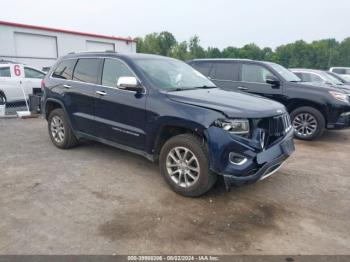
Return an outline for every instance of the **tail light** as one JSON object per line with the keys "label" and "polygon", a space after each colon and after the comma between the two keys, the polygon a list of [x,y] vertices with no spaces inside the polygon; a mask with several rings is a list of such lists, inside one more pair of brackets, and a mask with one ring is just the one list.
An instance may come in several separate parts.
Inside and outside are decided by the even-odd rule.
{"label": "tail light", "polygon": [[41,80],[41,87],[42,91],[44,91],[45,85],[45,81],[43,80]]}

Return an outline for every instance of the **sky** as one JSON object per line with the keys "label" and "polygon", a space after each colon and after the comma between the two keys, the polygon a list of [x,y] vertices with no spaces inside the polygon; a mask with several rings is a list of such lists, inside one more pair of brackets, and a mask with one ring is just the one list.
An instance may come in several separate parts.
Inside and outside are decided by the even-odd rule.
{"label": "sky", "polygon": [[344,0],[205,0],[100,0],[96,1],[82,0],[62,0],[58,1],[38,0],[17,0],[7,1],[3,0],[0,5],[0,20],[21,23],[100,34],[128,37],[142,36],[154,32],[168,31],[174,34],[178,41],[185,41],[194,35],[199,35],[202,46],[223,48],[229,46],[241,47],[249,43],[255,43],[261,47],[268,46],[272,48],[302,39],[308,42],[326,38],[335,38],[340,41],[350,36],[350,0]]}

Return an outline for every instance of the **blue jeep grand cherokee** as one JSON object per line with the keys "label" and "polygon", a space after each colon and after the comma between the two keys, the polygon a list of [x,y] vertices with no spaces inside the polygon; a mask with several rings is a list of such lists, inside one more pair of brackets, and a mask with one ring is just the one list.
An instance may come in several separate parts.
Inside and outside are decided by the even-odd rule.
{"label": "blue jeep grand cherokee", "polygon": [[293,135],[289,117],[284,106],[276,102],[251,95],[221,90],[200,73],[181,61],[160,56],[139,54],[120,54],[108,52],[71,54],[59,59],[43,81],[43,110],[48,123],[49,134],[55,146],[65,149],[75,146],[81,138],[90,139],[139,154],[153,161],[159,161],[160,171],[171,188],[181,195],[193,197],[202,195],[212,187],[218,175],[223,175],[227,190],[233,185],[253,183],[274,173],[294,150]]}

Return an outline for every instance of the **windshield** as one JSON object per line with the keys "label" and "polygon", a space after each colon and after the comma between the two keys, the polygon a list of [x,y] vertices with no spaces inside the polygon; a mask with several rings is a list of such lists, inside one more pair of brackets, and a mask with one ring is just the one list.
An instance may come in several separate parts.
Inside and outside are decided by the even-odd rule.
{"label": "windshield", "polygon": [[199,88],[206,88],[217,87],[213,83],[200,73],[185,63],[175,59],[157,58],[152,59],[148,58],[139,58],[134,60],[137,65],[142,69],[151,80],[155,87],[160,89],[171,90],[177,90]]}
{"label": "windshield", "polygon": [[346,81],[347,80],[342,77],[334,73],[327,71],[326,72],[327,74],[332,76],[333,77],[337,79],[344,84]]}
{"label": "windshield", "polygon": [[291,82],[299,82],[302,80],[292,72],[287,69],[284,67],[278,64],[272,63],[268,63],[271,67],[281,75],[286,81]]}
{"label": "windshield", "polygon": [[322,74],[325,78],[327,81],[328,82],[335,85],[341,85],[343,84],[340,80],[333,76],[325,72],[322,72]]}

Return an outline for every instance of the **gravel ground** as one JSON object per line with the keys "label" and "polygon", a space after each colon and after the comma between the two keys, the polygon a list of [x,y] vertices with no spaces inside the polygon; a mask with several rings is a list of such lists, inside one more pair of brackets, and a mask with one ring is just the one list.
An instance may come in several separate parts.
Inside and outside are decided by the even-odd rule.
{"label": "gravel ground", "polygon": [[350,140],[350,130],[333,132],[327,132],[321,140],[316,142],[306,142],[296,141],[296,152],[278,173],[259,183],[225,192],[221,181],[204,197],[194,199],[184,198],[172,192],[160,176],[157,166],[138,156],[96,143],[85,143],[79,147],[69,150],[60,150],[54,147],[49,139],[45,121],[41,119],[2,119],[0,123],[0,254],[350,254]]}

